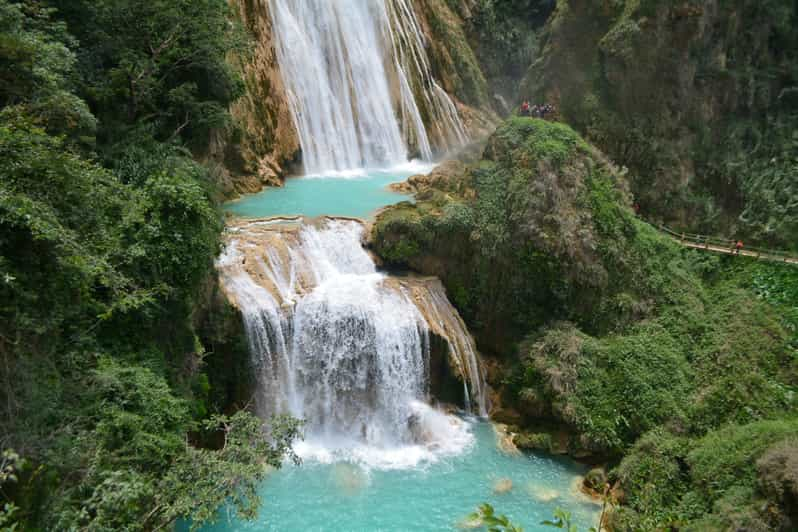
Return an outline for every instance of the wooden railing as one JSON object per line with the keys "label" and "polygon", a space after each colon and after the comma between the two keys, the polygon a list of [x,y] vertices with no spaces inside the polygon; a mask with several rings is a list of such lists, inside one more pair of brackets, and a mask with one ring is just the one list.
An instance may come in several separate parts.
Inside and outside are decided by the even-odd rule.
{"label": "wooden railing", "polygon": [[[695,249],[701,249],[720,253],[731,254],[738,254],[736,247],[737,240],[725,239],[704,235],[675,231],[665,226],[660,224],[658,229],[683,245]],[[792,264],[798,264],[798,256],[793,256],[784,251],[745,246],[739,251],[740,255],[757,258],[757,259],[789,263]]]}

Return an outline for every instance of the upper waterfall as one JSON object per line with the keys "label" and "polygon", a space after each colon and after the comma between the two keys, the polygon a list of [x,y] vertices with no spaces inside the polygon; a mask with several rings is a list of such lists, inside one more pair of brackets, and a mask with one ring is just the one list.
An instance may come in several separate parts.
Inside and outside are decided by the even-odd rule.
{"label": "upper waterfall", "polygon": [[[302,150],[304,167],[307,174],[319,174],[333,171],[393,166],[406,162],[411,151],[429,161],[433,156],[434,144],[439,148],[446,149],[465,142],[467,137],[454,103],[433,78],[424,45],[424,38],[410,0],[271,0],[277,55]],[[433,127],[434,139],[430,139],[427,127]]]}
{"label": "upper waterfall", "polygon": [[450,419],[425,404],[429,398],[431,334],[444,339],[448,345],[449,365],[463,382],[463,401],[479,414],[486,415],[483,372],[471,338],[437,280],[393,278],[379,272],[361,244],[363,226],[356,221],[328,220],[319,227],[280,220],[247,222],[231,228],[231,237],[217,264],[225,291],[242,312],[258,381],[255,404],[262,416],[283,412],[307,420],[307,440],[325,451],[346,449],[349,458],[354,451],[385,457],[386,449],[394,461],[397,448],[417,450],[408,457],[424,456],[424,450],[443,448],[468,436]]}

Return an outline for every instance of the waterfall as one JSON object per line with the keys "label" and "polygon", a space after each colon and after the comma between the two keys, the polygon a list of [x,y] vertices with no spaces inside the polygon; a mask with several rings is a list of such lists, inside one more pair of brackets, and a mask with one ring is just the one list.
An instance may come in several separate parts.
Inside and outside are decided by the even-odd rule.
{"label": "waterfall", "polygon": [[325,449],[354,449],[441,448],[463,439],[454,417],[442,423],[443,414],[429,411],[430,334],[436,334],[448,341],[450,357],[463,379],[465,392],[476,412],[485,415],[484,380],[473,342],[459,316],[446,298],[439,280],[421,281],[394,278],[378,272],[372,259],[362,247],[363,225],[357,221],[328,219],[317,226],[283,220],[244,222],[231,228],[225,251],[216,262],[224,290],[242,313],[258,384],[255,405],[261,416],[285,412],[306,420],[307,439]]}
{"label": "waterfall", "polygon": [[410,0],[271,0],[271,14],[274,25],[277,56],[302,150],[306,174],[319,174],[345,170],[394,166],[406,162],[410,150],[416,150],[424,160],[432,160],[434,148],[422,116],[432,128],[439,149],[448,149],[467,142],[467,136],[454,104],[432,76],[424,45],[424,37]]}

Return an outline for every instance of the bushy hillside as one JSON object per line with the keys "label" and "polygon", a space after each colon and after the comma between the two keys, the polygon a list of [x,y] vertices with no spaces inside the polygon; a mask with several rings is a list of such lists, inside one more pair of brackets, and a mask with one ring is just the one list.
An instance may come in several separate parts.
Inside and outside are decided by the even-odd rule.
{"label": "bushy hillside", "polygon": [[629,168],[632,189],[645,214],[692,230],[731,237],[740,236],[783,247],[795,247],[798,224],[796,165],[798,161],[798,51],[798,7],[792,0],[670,1],[625,0],[597,2],[559,2],[539,37],[540,46],[521,86],[522,96],[557,103],[561,117],[617,162]]}
{"label": "bushy hillside", "polygon": [[[795,436],[794,389],[798,383],[797,272],[788,266],[758,264],[739,257],[719,257],[686,250],[635,216],[628,204],[624,175],[569,127],[537,119],[513,118],[501,126],[488,142],[483,161],[469,168],[450,164],[450,175],[413,180],[419,202],[389,208],[379,216],[372,234],[373,249],[389,264],[441,276],[452,298],[470,322],[481,349],[499,359],[491,380],[501,393],[501,407],[494,416],[513,425],[518,446],[603,460],[619,465],[611,474],[624,506],[614,515],[619,529],[649,529],[680,523],[698,527],[711,522],[722,528],[746,522],[778,526],[790,522],[789,494],[766,487],[752,464],[770,460],[770,449],[781,449]],[[728,433],[746,443],[735,453],[716,456]],[[746,468],[746,475],[712,476],[737,467]],[[734,514],[722,510],[729,503],[739,506]],[[655,457],[666,451],[671,462]]]}

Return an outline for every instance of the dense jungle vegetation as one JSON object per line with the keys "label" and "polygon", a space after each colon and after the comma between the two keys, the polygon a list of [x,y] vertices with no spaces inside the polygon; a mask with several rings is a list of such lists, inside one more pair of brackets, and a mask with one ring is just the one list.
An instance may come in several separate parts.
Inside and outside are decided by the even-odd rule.
{"label": "dense jungle vegetation", "polygon": [[0,0],[0,295],[0,448],[5,449],[0,466],[0,528],[63,530],[147,530],[168,526],[175,518],[192,514],[200,521],[211,518],[219,504],[231,497],[241,513],[252,513],[258,504],[253,490],[267,463],[278,467],[298,427],[289,419],[275,420],[271,444],[264,439],[259,420],[248,414],[225,412],[221,371],[209,371],[204,359],[216,341],[208,316],[213,287],[212,266],[222,225],[213,177],[199,161],[211,129],[229,127],[228,104],[240,94],[242,84],[225,59],[230,52],[246,53],[246,36],[232,21],[225,0],[67,0],[14,2]]}
{"label": "dense jungle vegetation", "polygon": [[702,1],[612,0],[595,2],[560,2],[538,35],[539,47],[521,85],[519,96],[556,102],[562,118],[617,162],[629,168],[631,187],[645,215],[683,228],[731,237],[740,236],[765,244],[796,249],[798,229],[798,205],[796,201],[798,157],[798,7],[793,0],[720,0]]}
{"label": "dense jungle vegetation", "polygon": [[[374,225],[371,245],[386,265],[439,276],[493,366],[489,377],[503,404],[496,418],[510,424],[520,448],[578,456],[604,465],[615,503],[611,523],[616,530],[789,530],[798,528],[798,268],[684,250],[646,222],[653,222],[795,251],[798,242],[798,1],[786,0],[430,0],[422,2],[432,30],[449,37],[430,46],[432,55],[450,55],[450,63],[431,61],[444,86],[465,103],[507,112],[524,99],[555,104],[559,123],[511,116],[490,139],[477,164],[447,166],[418,191],[418,200],[385,210]],[[267,427],[245,411],[246,351],[238,317],[219,294],[213,268],[223,226],[218,178],[206,152],[214,132],[236,133],[228,108],[246,89],[229,58],[247,56],[253,47],[226,0],[0,0],[0,530],[153,530],[191,514],[199,524],[229,499],[243,515],[253,515],[259,502],[253,493],[266,465],[279,466],[300,428],[294,419],[274,419]]]}
{"label": "dense jungle vegetation", "polygon": [[[389,264],[439,276],[477,338],[480,350],[498,360],[490,381],[500,390],[502,406],[493,417],[511,425],[518,447],[573,455],[609,465],[609,478],[618,507],[610,520],[615,530],[685,529],[690,530],[788,530],[797,522],[795,464],[798,440],[795,393],[798,382],[798,268],[732,256],[717,256],[684,249],[635,215],[624,173],[566,125],[518,116],[505,122],[489,140],[481,162],[469,166],[453,165],[421,182],[416,202],[391,207],[379,216],[372,235],[372,248]],[[595,487],[601,492],[605,480],[600,475]]]}

